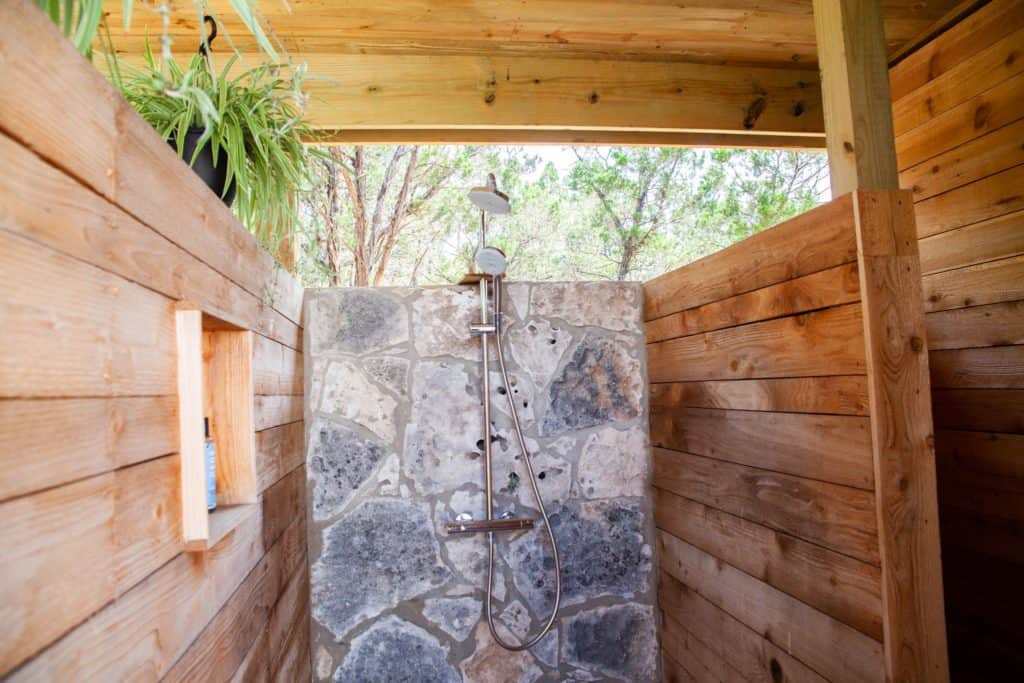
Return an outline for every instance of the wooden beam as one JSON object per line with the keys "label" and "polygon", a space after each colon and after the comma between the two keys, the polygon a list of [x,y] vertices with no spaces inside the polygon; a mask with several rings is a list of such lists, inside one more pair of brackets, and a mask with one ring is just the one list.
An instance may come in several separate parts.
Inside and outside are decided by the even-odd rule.
{"label": "wooden beam", "polygon": [[827,146],[829,153],[832,191],[834,198],[858,189],[898,189],[898,179],[886,52],[880,3],[876,0],[813,0],[822,87]]}
{"label": "wooden beam", "polygon": [[944,611],[929,374],[922,290],[912,198],[910,191],[857,192],[854,196],[855,222],[859,257],[864,334],[867,364],[878,531],[882,572],[883,619],[887,681],[949,681]]}
{"label": "wooden beam", "polygon": [[623,145],[642,146],[797,150],[806,151],[823,151],[826,147],[824,134],[794,135],[660,131],[546,129],[482,129],[321,129],[306,141],[310,144],[328,145],[397,144],[541,145]]}

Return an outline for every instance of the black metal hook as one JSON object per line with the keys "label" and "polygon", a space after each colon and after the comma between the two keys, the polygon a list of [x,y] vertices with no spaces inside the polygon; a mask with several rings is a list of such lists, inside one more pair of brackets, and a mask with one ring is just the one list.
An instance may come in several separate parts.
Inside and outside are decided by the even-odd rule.
{"label": "black metal hook", "polygon": [[215,19],[209,15],[204,15],[203,20],[204,26],[208,24],[210,27],[210,32],[200,44],[197,52],[207,57],[209,56],[208,49],[212,44],[217,35],[217,25]]}

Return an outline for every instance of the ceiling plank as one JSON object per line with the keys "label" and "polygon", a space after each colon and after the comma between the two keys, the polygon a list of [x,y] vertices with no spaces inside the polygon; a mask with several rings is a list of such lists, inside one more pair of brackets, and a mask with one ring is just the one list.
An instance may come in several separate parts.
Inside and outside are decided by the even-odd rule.
{"label": "ceiling plank", "polygon": [[320,145],[409,144],[521,145],[624,145],[641,146],[802,150],[807,151],[825,151],[825,136],[722,134],[662,131],[572,130],[470,129],[342,129],[338,130],[322,130],[307,142]]}
{"label": "ceiling plank", "polygon": [[[697,63],[770,66],[780,68],[814,68],[817,63],[811,0],[694,0],[686,2],[663,0],[403,0],[292,0],[285,2],[264,2],[259,6],[267,23],[297,61],[315,53],[442,54],[564,57],[625,60],[682,61]],[[886,22],[886,47],[892,52],[919,34],[956,5],[959,0],[885,0],[881,3]],[[161,17],[138,2],[127,38],[123,37],[122,0],[107,0],[105,6],[116,45],[140,53],[142,37],[161,33]],[[180,43],[191,44],[198,34],[198,17],[192,2],[171,2],[171,33]],[[211,0],[210,6],[242,50],[248,39],[228,0]]]}

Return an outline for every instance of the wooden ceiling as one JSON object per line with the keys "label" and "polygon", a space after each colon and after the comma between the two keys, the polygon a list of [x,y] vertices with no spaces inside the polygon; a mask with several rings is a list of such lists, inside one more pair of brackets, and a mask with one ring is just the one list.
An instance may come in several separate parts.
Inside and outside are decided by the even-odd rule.
{"label": "wooden ceiling", "polygon": [[[295,62],[307,62],[312,76],[310,116],[316,126],[330,131],[336,140],[412,140],[599,142],[635,132],[637,142],[729,144],[756,135],[760,146],[820,147],[823,131],[811,0],[744,2],[737,0],[658,1],[654,0],[290,0],[262,0],[259,10]],[[882,0],[888,45],[893,55],[964,4],[958,0]],[[108,0],[112,33],[116,49],[127,56],[139,55],[144,36],[161,32],[159,16],[137,3],[129,33],[122,30],[121,0]],[[179,54],[199,35],[193,0],[172,0],[171,29]],[[230,0],[210,1],[235,45],[244,53],[252,52],[252,41],[231,10]]]}

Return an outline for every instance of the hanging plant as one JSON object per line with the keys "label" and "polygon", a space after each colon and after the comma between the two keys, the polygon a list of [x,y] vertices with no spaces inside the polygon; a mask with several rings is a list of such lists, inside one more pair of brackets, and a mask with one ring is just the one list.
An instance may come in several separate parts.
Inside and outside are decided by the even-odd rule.
{"label": "hanging plant", "polygon": [[242,222],[272,251],[295,230],[298,219],[298,195],[310,185],[303,142],[314,134],[303,118],[306,97],[302,91],[305,66],[262,64],[233,74],[239,55],[232,56],[218,73],[213,72],[206,50],[216,33],[212,17],[204,18],[214,29],[185,67],[172,58],[157,61],[147,38],[142,68],[121,63],[109,48],[104,53],[111,81],[130,104],[226,202],[231,205]]}

